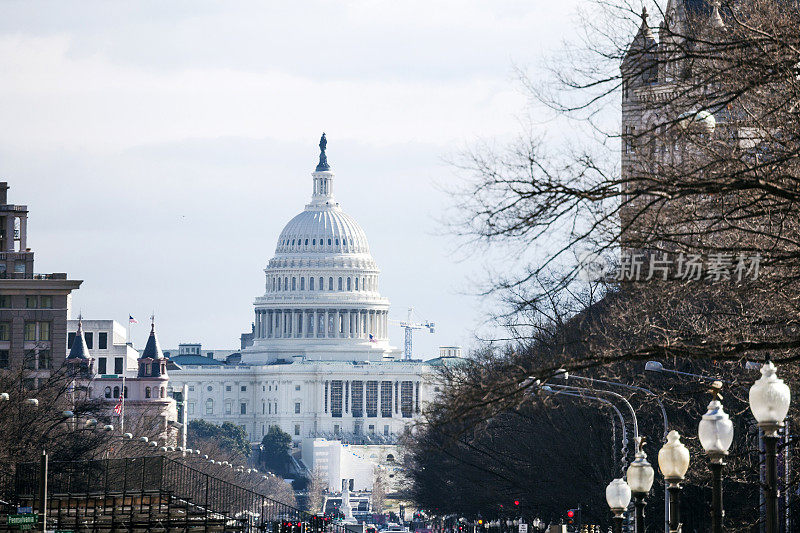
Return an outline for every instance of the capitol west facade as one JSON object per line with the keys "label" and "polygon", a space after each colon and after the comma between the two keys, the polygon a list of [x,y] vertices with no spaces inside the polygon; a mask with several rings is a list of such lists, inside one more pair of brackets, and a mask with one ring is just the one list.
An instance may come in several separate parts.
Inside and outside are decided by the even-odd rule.
{"label": "capitol west facade", "polygon": [[206,364],[201,356],[179,363],[183,370],[171,372],[171,384],[175,391],[186,385],[188,419],[203,419],[213,423],[232,422],[244,428],[253,444],[259,442],[271,425],[277,426],[290,435],[298,446],[302,445],[302,460],[307,469],[319,468],[329,477],[330,488],[341,487],[340,479],[356,479],[356,489],[371,488],[372,478],[365,472],[375,465],[391,465],[396,454],[394,445],[400,433],[419,416],[424,405],[438,389],[432,379],[436,365],[455,359],[451,356],[424,362],[404,359],[388,342],[388,299],[379,294],[379,269],[371,254],[365,232],[353,218],[344,212],[334,197],[334,174],[327,163],[326,140],[323,134],[319,163],[312,175],[312,197],[306,208],[288,223],[280,234],[275,253],[265,269],[265,293],[255,299],[252,344],[243,350],[240,364]]}

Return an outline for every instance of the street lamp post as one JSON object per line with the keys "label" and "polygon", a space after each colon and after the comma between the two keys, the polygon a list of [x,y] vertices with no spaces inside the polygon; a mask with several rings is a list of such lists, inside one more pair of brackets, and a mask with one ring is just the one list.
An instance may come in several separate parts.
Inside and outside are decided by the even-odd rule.
{"label": "street lamp post", "polygon": [[637,437],[637,451],[635,455],[635,459],[628,468],[627,473],[627,481],[632,493],[634,497],[636,514],[636,525],[635,529],[636,533],[644,533],[644,509],[646,505],[645,498],[652,486],[654,479],[654,470],[646,458],[646,454],[643,449],[643,437]]}
{"label": "street lamp post", "polygon": [[773,363],[767,360],[761,368],[761,377],[754,383],[749,392],[749,401],[751,410],[759,426],[763,431],[767,480],[765,490],[766,512],[766,533],[777,533],[778,529],[777,453],[778,430],[782,427],[789,408],[791,397],[790,389],[776,374],[776,369]]}
{"label": "street lamp post", "polygon": [[673,429],[667,436],[667,442],[658,453],[658,464],[667,484],[667,491],[669,511],[669,523],[670,533],[676,533],[680,531],[680,502],[679,495],[681,488],[680,484],[684,478],[690,462],[690,455],[688,450],[680,441],[680,434]]}
{"label": "street lamp post", "polygon": [[713,479],[712,488],[712,533],[722,533],[722,525],[724,517],[722,494],[722,479],[721,475],[722,469],[725,464],[724,460],[732,443],[734,432],[733,425],[728,415],[724,410],[720,400],[719,390],[722,383],[715,382],[712,391],[713,397],[708,406],[708,410],[703,416],[698,428],[699,441],[710,458],[710,467]]}
{"label": "street lamp post", "polygon": [[622,529],[624,514],[631,500],[631,488],[622,478],[618,478],[611,481],[606,488],[606,500],[614,515],[613,522],[613,533],[622,533]]}

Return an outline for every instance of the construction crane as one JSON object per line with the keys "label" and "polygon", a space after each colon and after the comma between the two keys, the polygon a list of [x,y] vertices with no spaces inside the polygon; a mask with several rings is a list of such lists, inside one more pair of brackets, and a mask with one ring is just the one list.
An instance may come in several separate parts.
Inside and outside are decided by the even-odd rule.
{"label": "construction crane", "polygon": [[393,320],[390,322],[397,324],[405,330],[403,357],[406,361],[412,359],[413,349],[413,331],[419,329],[428,329],[429,333],[435,333],[435,322],[424,321],[416,322],[414,320],[414,310],[413,307],[408,309],[408,316],[406,321],[399,321]]}

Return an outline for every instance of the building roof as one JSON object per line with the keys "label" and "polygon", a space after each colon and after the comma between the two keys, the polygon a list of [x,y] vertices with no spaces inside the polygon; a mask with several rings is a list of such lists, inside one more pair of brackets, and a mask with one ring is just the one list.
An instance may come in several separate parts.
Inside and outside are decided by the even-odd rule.
{"label": "building roof", "polygon": [[154,327],[154,321],[151,325],[151,331],[148,339],[140,358],[163,359],[164,356],[157,338]]}
{"label": "building roof", "polygon": [[468,360],[462,357],[452,356],[444,356],[424,361],[424,363],[433,366],[437,366],[456,365],[465,363]]}
{"label": "building roof", "polygon": [[170,358],[170,361],[180,366],[187,365],[216,366],[225,365],[225,363],[221,361],[212,358],[199,355],[178,355]]}
{"label": "building roof", "polygon": [[68,355],[66,360],[86,360],[90,359],[90,353],[82,329],[82,321],[79,317],[76,334]]}

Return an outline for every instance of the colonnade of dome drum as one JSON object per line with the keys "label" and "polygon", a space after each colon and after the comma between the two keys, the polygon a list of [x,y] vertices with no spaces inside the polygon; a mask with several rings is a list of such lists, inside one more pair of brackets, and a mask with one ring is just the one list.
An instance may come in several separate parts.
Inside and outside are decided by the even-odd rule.
{"label": "colonnade of dome drum", "polygon": [[378,275],[349,276],[285,275],[268,275],[267,282],[267,292],[306,291],[313,291],[317,292],[326,291],[337,291],[378,292]]}
{"label": "colonnade of dome drum", "polygon": [[289,339],[326,338],[349,339],[369,339],[371,334],[375,340],[388,338],[388,311],[379,309],[341,309],[331,308],[299,309],[288,307],[269,309],[256,309],[255,333],[257,338]]}

